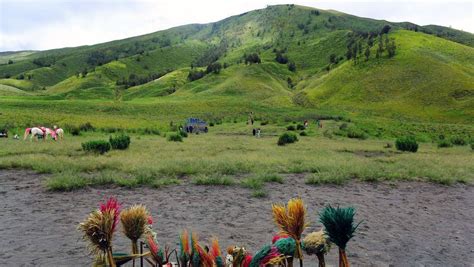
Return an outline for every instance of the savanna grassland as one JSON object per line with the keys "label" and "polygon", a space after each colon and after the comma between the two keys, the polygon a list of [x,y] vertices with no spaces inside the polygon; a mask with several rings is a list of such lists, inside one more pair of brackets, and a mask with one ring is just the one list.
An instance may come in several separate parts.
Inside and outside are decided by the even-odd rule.
{"label": "savanna grassland", "polygon": [[[66,130],[66,139],[61,142],[24,142],[1,139],[0,167],[29,169],[53,175],[46,184],[48,188],[70,190],[88,185],[111,184],[132,187],[140,185],[157,186],[182,182],[239,184],[244,182],[262,188],[260,180],[285,179],[288,173],[305,175],[309,183],[342,183],[351,179],[368,180],[420,180],[444,183],[473,182],[473,154],[468,146],[474,135],[474,36],[470,33],[434,25],[424,26],[362,18],[339,12],[292,5],[278,5],[237,15],[214,23],[186,25],[145,35],[96,45],[40,51],[26,51],[0,54],[0,127],[21,135],[25,127],[58,125]],[[81,143],[90,140],[105,139],[120,132],[131,135],[132,143],[128,151],[113,151],[101,156],[81,151]],[[189,137],[182,142],[170,142],[165,138],[189,117],[197,117],[214,124],[209,134]],[[313,124],[306,136],[299,136],[300,142],[281,147],[276,145],[278,137],[289,124],[299,124],[308,119]],[[418,153],[400,153],[393,147],[395,138],[412,135],[420,144]],[[250,137],[251,128],[245,124],[251,111],[263,129],[263,139]],[[93,125],[94,131],[82,131],[79,136],[71,136],[72,130],[88,124]],[[313,125],[316,119],[323,119],[324,128],[317,130]],[[460,140],[461,147],[451,140]]]}
{"label": "savanna grassland", "polygon": [[182,142],[170,142],[164,136],[133,134],[129,150],[114,150],[104,155],[85,152],[81,150],[81,143],[90,140],[102,139],[107,140],[110,134],[101,132],[86,132],[81,136],[66,136],[65,140],[56,142],[50,141],[42,142],[10,140],[2,140],[3,148],[0,155],[0,168],[12,168],[31,169],[37,172],[51,174],[50,178],[45,182],[45,186],[52,190],[74,190],[85,186],[114,185],[129,187],[143,186],[158,187],[174,184],[187,183],[218,185],[241,186],[252,188],[257,196],[261,193],[265,182],[292,183],[285,178],[294,173],[305,177],[306,183],[315,185],[328,183],[343,184],[352,180],[375,181],[415,180],[450,184],[458,182],[472,184],[474,177],[473,155],[470,146],[457,146],[449,148],[439,148],[434,143],[422,143],[417,153],[401,152],[392,147],[386,148],[387,144],[393,144],[393,140],[379,139],[358,140],[336,135],[344,122],[323,121],[324,129],[317,129],[314,125],[305,131],[309,136],[299,136],[298,142],[284,146],[276,146],[278,135],[286,130],[285,125],[269,125],[259,126],[262,130],[262,138],[256,138],[251,135],[251,127],[242,122],[221,124],[211,127],[208,134],[191,135]]}

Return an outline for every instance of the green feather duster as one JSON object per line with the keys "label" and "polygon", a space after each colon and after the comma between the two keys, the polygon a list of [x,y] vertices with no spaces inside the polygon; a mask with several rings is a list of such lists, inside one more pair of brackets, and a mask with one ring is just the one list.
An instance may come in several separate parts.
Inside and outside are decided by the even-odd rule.
{"label": "green feather duster", "polygon": [[250,263],[249,267],[259,267],[260,261],[269,253],[271,249],[271,245],[265,245],[263,248],[258,251],[252,259],[251,263]]}
{"label": "green feather duster", "polygon": [[290,237],[286,238],[282,238],[276,241],[274,245],[278,250],[281,254],[283,254],[287,256],[294,256],[296,248],[296,243],[294,239]]}
{"label": "green feather duster", "polygon": [[334,208],[329,205],[323,209],[320,214],[320,222],[324,225],[325,229],[325,234],[329,237],[330,241],[336,244],[340,249],[345,249],[348,242],[354,235],[355,232],[360,223],[355,225],[354,222],[355,210],[353,207],[341,208],[340,207]]}

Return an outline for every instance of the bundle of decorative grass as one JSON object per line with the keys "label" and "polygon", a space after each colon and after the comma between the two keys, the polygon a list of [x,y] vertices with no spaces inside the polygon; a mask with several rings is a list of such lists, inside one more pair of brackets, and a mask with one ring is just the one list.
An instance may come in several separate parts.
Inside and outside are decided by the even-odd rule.
{"label": "bundle of decorative grass", "polygon": [[211,245],[210,254],[214,262],[216,267],[224,267],[224,261],[221,254],[219,243],[217,237],[213,237],[211,240]]}
{"label": "bundle of decorative grass", "polygon": [[145,243],[149,249],[150,250],[150,254],[153,261],[153,265],[156,266],[161,266],[166,263],[167,263],[167,252],[165,248],[165,253],[160,247],[156,239],[156,233],[155,233],[151,230],[150,230],[146,232]]}
{"label": "bundle of decorative grass", "polygon": [[[304,230],[307,226],[306,219],[306,209],[303,200],[299,198],[289,199],[287,206],[276,204],[272,205],[273,217],[275,222],[280,229],[281,234],[287,235],[295,240],[296,246],[295,257],[300,259],[300,266],[304,265],[302,264],[303,254],[301,248],[301,236]],[[289,265],[292,266],[292,259],[289,259]]]}
{"label": "bundle of decorative grass", "polygon": [[183,231],[179,237],[180,253],[179,257],[180,265],[181,266],[188,266],[188,262],[190,261],[190,254],[189,239],[189,235],[187,231],[188,230],[183,230]]}
{"label": "bundle of decorative grass", "polygon": [[103,256],[105,253],[107,256],[107,260],[110,266],[115,267],[116,265],[112,253],[112,239],[118,220],[120,206],[115,198],[111,197],[106,203],[100,205],[100,209],[92,212],[84,222],[80,223],[78,229],[84,232],[83,239],[89,242],[88,247],[91,253],[95,254],[100,261],[104,262],[105,260]]}
{"label": "bundle of decorative grass", "polygon": [[196,267],[213,267],[214,263],[212,259],[212,256],[205,251],[199,244],[197,235],[195,233],[191,233],[191,245],[192,249],[191,256],[191,266]]}
{"label": "bundle of decorative grass", "polygon": [[272,265],[280,264],[284,262],[286,258],[285,255],[281,254],[275,246],[270,245],[266,245],[256,253],[252,259],[250,263],[249,267],[256,267]]}
{"label": "bundle of decorative grass", "polygon": [[[148,211],[145,206],[141,205],[135,205],[131,207],[122,211],[120,215],[121,217],[121,221],[124,234],[131,240],[132,244],[132,254],[138,254],[138,239],[142,237],[144,233],[148,230],[148,220],[150,216]],[[133,259],[133,266],[135,265],[135,261]]]}
{"label": "bundle of decorative grass", "polygon": [[281,254],[287,256],[291,256],[291,257],[295,255],[296,247],[296,243],[294,239],[290,237],[286,237],[288,238],[281,238],[276,241],[273,245],[275,247],[276,247]]}
{"label": "bundle of decorative grass", "polygon": [[359,224],[354,224],[355,209],[353,207],[341,208],[340,207],[334,208],[329,205],[324,208],[320,214],[320,221],[325,227],[324,233],[328,236],[330,241],[338,246],[339,250],[339,267],[349,267],[349,263],[345,252],[346,246],[349,240],[353,237],[356,230]]}
{"label": "bundle of decorative grass", "polygon": [[330,243],[328,239],[326,237],[323,230],[321,229],[320,231],[309,233],[303,240],[304,245],[304,249],[307,253],[309,255],[315,254],[318,258],[319,263],[319,267],[324,267],[325,265],[325,260],[324,255],[328,253],[330,249]]}

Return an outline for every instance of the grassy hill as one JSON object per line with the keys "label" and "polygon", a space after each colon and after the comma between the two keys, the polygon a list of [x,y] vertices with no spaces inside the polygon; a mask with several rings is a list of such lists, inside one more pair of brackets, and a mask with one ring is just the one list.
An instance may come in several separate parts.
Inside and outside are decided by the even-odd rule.
{"label": "grassy hill", "polygon": [[[187,25],[136,37],[94,45],[50,50],[0,54],[0,95],[6,95],[0,101],[6,109],[11,108],[9,115],[0,118],[0,122],[7,122],[13,118],[24,118],[23,122],[39,120],[27,114],[31,109],[41,110],[51,105],[81,121],[89,116],[76,114],[76,107],[93,100],[95,104],[119,106],[118,111],[107,109],[108,115],[124,115],[124,125],[132,109],[146,114],[157,114],[152,109],[163,111],[170,118],[186,117],[192,113],[213,116],[228,114],[244,117],[249,110],[255,110],[278,117],[315,113],[346,114],[362,118],[379,117],[424,122],[444,122],[468,124],[474,122],[474,49],[473,34],[435,25],[421,26],[410,23],[397,23],[358,17],[331,10],[324,10],[292,5],[278,5],[237,15],[214,23]],[[389,56],[385,40],[394,40],[396,49],[393,56]],[[258,54],[260,64],[246,64],[245,56]],[[43,121],[61,121],[45,112],[36,112]],[[357,64],[348,55],[348,47],[356,46]],[[380,35],[385,48],[380,57],[376,57]],[[220,63],[223,68],[214,72],[205,68]],[[187,75],[199,72],[203,78],[190,80]],[[23,108],[21,116],[13,111],[14,106]],[[365,50],[370,50],[369,60],[365,59]]]}

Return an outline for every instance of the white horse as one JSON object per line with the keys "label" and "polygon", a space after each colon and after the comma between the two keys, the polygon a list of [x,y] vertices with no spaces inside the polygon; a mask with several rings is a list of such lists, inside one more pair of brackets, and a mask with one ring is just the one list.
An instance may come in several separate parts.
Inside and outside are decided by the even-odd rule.
{"label": "white horse", "polygon": [[53,129],[56,134],[56,140],[60,139],[61,141],[64,137],[64,130],[61,128],[56,127],[58,126],[54,126]]}
{"label": "white horse", "polygon": [[39,127],[34,127],[30,128],[26,128],[24,135],[24,140],[26,140],[29,135],[31,141],[34,137],[35,140],[38,140],[38,136],[43,136],[41,137],[45,138],[46,132],[42,129]]}
{"label": "white horse", "polygon": [[42,140],[46,140],[47,136],[50,135],[51,135],[52,139],[54,140],[58,139],[57,138],[56,132],[51,129],[43,127],[34,127],[30,128],[27,128],[25,131],[24,136],[24,140],[26,140],[29,135],[31,141],[33,138],[37,141],[39,136],[40,136],[44,139]]}

